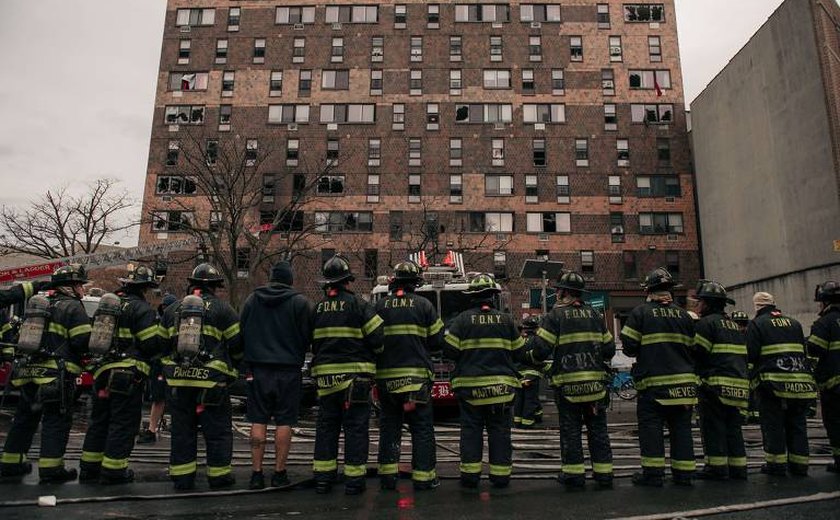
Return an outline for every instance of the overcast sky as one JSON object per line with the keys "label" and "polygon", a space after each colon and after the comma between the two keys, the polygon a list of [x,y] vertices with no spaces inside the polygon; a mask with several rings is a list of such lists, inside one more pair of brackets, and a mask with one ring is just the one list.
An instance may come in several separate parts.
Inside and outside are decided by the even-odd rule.
{"label": "overcast sky", "polygon": [[[0,113],[4,118],[0,130],[0,204],[23,204],[59,184],[84,182],[107,176],[120,179],[138,201],[138,215],[146,168],[156,79],[158,70],[166,0],[0,0],[0,59],[3,63],[0,84]],[[686,100],[690,103],[782,2],[782,0],[676,0]],[[120,237],[122,245],[136,244],[136,236]]]}

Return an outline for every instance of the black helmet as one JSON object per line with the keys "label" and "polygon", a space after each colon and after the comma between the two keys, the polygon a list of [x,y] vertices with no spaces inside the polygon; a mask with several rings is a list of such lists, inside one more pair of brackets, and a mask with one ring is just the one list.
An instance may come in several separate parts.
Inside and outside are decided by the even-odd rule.
{"label": "black helmet", "polygon": [[745,323],[750,321],[749,317],[746,312],[740,311],[733,311],[730,315],[731,320],[737,323]]}
{"label": "black helmet", "polygon": [[397,264],[394,269],[394,282],[418,282],[421,280],[422,276],[420,268],[415,262],[409,260],[409,261],[402,262]]}
{"label": "black helmet", "polygon": [[463,291],[464,294],[475,295],[486,293],[499,293],[501,290],[495,281],[492,275],[486,273],[482,273],[471,280],[467,289]]}
{"label": "black helmet", "polygon": [[322,273],[323,279],[319,282],[324,285],[329,285],[338,283],[344,281],[352,282],[355,278],[352,273],[349,261],[343,256],[337,254],[325,262],[322,268]]}
{"label": "black helmet", "polygon": [[554,286],[555,288],[583,292],[589,292],[585,290],[585,281],[582,275],[573,271],[561,273]]}
{"label": "black helmet", "polygon": [[647,274],[641,286],[647,291],[650,292],[660,289],[673,289],[681,286],[673,278],[669,271],[665,267],[660,267]]}
{"label": "black helmet", "polygon": [[697,289],[696,294],[696,298],[702,300],[722,300],[729,304],[734,305],[735,301],[728,297],[726,289],[721,284],[717,282],[705,280]]}
{"label": "black helmet", "polygon": [[539,318],[535,316],[528,316],[523,318],[521,324],[519,328],[522,330],[530,331],[534,331],[539,328],[540,322]]}
{"label": "black helmet", "polygon": [[149,286],[156,287],[160,284],[156,281],[154,271],[148,267],[142,265],[138,265],[129,273],[127,277],[119,279],[120,283],[130,286]]}
{"label": "black helmet", "polygon": [[836,302],[840,301],[840,283],[830,280],[818,285],[817,286],[815,292],[815,301],[820,302]]}
{"label": "black helmet", "polygon": [[70,265],[62,266],[55,270],[51,277],[50,285],[53,287],[66,286],[88,283],[88,280],[85,269],[82,265],[76,264],[72,264]]}
{"label": "black helmet", "polygon": [[201,285],[223,285],[224,279],[220,272],[212,265],[208,263],[201,263],[194,268],[191,274],[188,278],[188,281],[194,284]]}

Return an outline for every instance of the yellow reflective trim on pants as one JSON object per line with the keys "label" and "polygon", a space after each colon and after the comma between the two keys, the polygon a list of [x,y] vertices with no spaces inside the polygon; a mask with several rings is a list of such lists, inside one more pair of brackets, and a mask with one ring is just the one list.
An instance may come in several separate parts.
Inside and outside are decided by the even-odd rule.
{"label": "yellow reflective trim on pants", "polygon": [[583,371],[579,372],[563,373],[555,375],[552,379],[553,384],[558,385],[567,383],[586,382],[600,382],[605,380],[606,374],[601,371]]}
{"label": "yellow reflective trim on pants", "polygon": [[613,472],[613,463],[600,463],[592,462],[592,466],[594,473],[604,474],[608,474]]}
{"label": "yellow reflective trim on pants", "polygon": [[378,464],[378,473],[380,476],[391,475],[396,475],[399,471],[398,464],[394,463],[390,463],[386,464]]}
{"label": "yellow reflective trim on pants", "polygon": [[313,472],[329,472],[336,471],[338,466],[336,458],[331,460],[313,460]]}
{"label": "yellow reflective trim on pants", "polygon": [[665,468],[665,457],[646,457],[642,456],[641,459],[641,464],[643,467],[656,468]]}
{"label": "yellow reflective trim on pants", "polygon": [[471,463],[467,463],[461,462],[459,467],[461,473],[474,474],[480,474],[482,470],[482,462]]}
{"label": "yellow reflective trim on pants", "polygon": [[106,469],[113,470],[117,470],[126,469],[129,464],[128,458],[122,459],[113,459],[105,456],[102,460],[102,467]]}
{"label": "yellow reflective trim on pants", "polygon": [[490,469],[489,474],[495,476],[510,476],[512,473],[512,465],[496,465],[490,464]]}
{"label": "yellow reflective trim on pants", "polygon": [[476,406],[488,405],[493,404],[499,404],[511,402],[515,397],[514,393],[510,395],[479,399],[465,399],[470,404]]}
{"label": "yellow reflective trim on pants", "polygon": [[207,476],[211,478],[219,477],[227,475],[231,473],[232,469],[231,464],[226,466],[217,467],[207,466]]}
{"label": "yellow reflective trim on pants", "polygon": [[38,461],[38,468],[56,468],[61,467],[65,464],[63,458],[40,458]]}
{"label": "yellow reflective trim on pants", "polygon": [[520,388],[520,383],[518,379],[512,376],[502,375],[498,375],[496,376],[459,376],[452,379],[452,388],[468,388],[472,387],[489,386],[500,384],[506,384],[515,388]]}
{"label": "yellow reflective trim on pants", "polygon": [[571,475],[581,475],[585,474],[585,467],[583,463],[578,464],[562,464],[562,472]]}
{"label": "yellow reflective trim on pants", "polygon": [[387,379],[407,377],[414,377],[431,379],[433,377],[433,373],[426,368],[418,367],[402,367],[398,368],[380,368],[376,370],[376,379]]}
{"label": "yellow reflective trim on pants", "polygon": [[170,465],[169,470],[169,476],[181,476],[193,474],[197,471],[197,465],[196,460],[188,463],[177,465]]}
{"label": "yellow reflective trim on pants", "polygon": [[97,463],[101,463],[104,458],[104,452],[93,452],[83,451],[80,459],[82,462]]}
{"label": "yellow reflective trim on pants", "polygon": [[787,458],[788,458],[786,453],[782,454],[772,454],[765,451],[765,460],[767,463],[778,464],[783,464],[787,463]]}
{"label": "yellow reflective trim on pants", "polygon": [[25,454],[21,453],[4,452],[0,458],[0,463],[5,464],[21,464],[27,460]]}
{"label": "yellow reflective trim on pants", "polygon": [[732,467],[747,467],[747,457],[728,457],[728,465]]}
{"label": "yellow reflective trim on pants", "polygon": [[809,465],[809,456],[805,455],[800,455],[789,453],[788,456],[788,460],[790,463],[804,465]]}
{"label": "yellow reflective trim on pants", "polygon": [[364,477],[366,474],[366,465],[349,465],[345,464],[344,469],[344,475],[351,478]]}
{"label": "yellow reflective trim on pants", "polygon": [[200,381],[198,380],[174,379],[167,378],[166,381],[167,385],[173,387],[179,387],[202,388],[207,389],[216,387],[219,383],[215,381],[205,380]]}
{"label": "yellow reflective trim on pants", "polygon": [[329,395],[345,390],[351,386],[353,382],[352,380],[347,380],[335,386],[324,388],[318,388],[317,393],[318,397]]}
{"label": "yellow reflective trim on pants", "polygon": [[352,363],[331,363],[312,366],[312,376],[318,376],[342,374],[352,374],[357,373],[372,374],[376,374],[376,367],[375,363],[357,362]]}
{"label": "yellow reflective trim on pants", "polygon": [[729,461],[728,457],[722,456],[706,456],[706,464],[712,466],[727,466]]}
{"label": "yellow reflective trim on pants", "polygon": [[412,471],[412,480],[419,482],[428,482],[434,480],[436,477],[436,470],[433,469],[429,471],[415,470]]}
{"label": "yellow reflective trim on pants", "polygon": [[739,378],[723,376],[712,376],[702,380],[710,385],[715,386],[719,385],[745,389],[749,389],[749,380]]}
{"label": "yellow reflective trim on pants", "polygon": [[637,389],[642,390],[649,387],[658,386],[663,386],[698,383],[700,379],[694,374],[685,373],[681,374],[674,374],[658,376],[653,376],[647,377],[636,383]]}
{"label": "yellow reflective trim on pants", "polygon": [[675,470],[684,471],[696,471],[696,460],[679,460],[671,459],[671,468]]}

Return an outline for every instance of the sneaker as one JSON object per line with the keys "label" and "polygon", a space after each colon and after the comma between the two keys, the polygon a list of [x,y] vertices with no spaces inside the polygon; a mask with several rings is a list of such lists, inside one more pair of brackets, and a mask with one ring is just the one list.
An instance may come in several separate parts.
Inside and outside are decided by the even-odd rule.
{"label": "sneaker", "polygon": [[156,443],[157,439],[157,433],[152,431],[145,429],[138,434],[137,444],[152,444]]}
{"label": "sneaker", "polygon": [[208,478],[208,481],[210,489],[214,490],[226,488],[233,486],[235,483],[235,477],[231,474],[227,474],[219,477]]}
{"label": "sneaker", "polygon": [[61,483],[76,480],[78,473],[76,469],[72,469],[60,468],[59,470],[45,474],[41,474],[40,479],[40,484]]}
{"label": "sneaker", "polygon": [[128,468],[123,474],[119,475],[104,475],[99,478],[99,483],[105,485],[112,485],[125,484],[130,483],[134,481],[134,471]]}
{"label": "sneaker", "polygon": [[762,465],[761,469],[761,473],[773,476],[779,476],[783,477],[788,475],[784,464],[775,464],[770,463]]}
{"label": "sneaker", "polygon": [[315,486],[315,490],[317,494],[327,494],[331,492],[332,488],[332,483],[328,481],[316,481]]}
{"label": "sneaker", "polygon": [[413,490],[418,491],[432,490],[438,488],[440,485],[440,480],[436,477],[429,481],[413,481]]}
{"label": "sneaker", "polygon": [[271,479],[271,487],[286,487],[290,485],[290,481],[287,474],[287,470],[284,470],[279,472],[275,471]]}
{"label": "sneaker", "polygon": [[265,488],[265,483],[264,474],[260,471],[253,471],[250,478],[249,486],[249,490],[260,490]]}
{"label": "sneaker", "polygon": [[653,487],[664,487],[664,482],[662,475],[657,475],[647,474],[643,472],[638,472],[633,474],[632,479],[632,484],[636,486]]}
{"label": "sneaker", "polygon": [[393,475],[386,475],[380,477],[380,490],[395,490],[397,485],[397,476]]}

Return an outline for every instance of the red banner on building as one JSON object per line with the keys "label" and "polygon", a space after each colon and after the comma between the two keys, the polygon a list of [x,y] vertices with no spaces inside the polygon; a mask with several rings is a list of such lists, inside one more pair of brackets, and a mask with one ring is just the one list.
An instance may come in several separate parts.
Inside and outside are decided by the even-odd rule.
{"label": "red banner on building", "polygon": [[23,266],[0,270],[0,284],[7,284],[19,280],[26,280],[49,276],[59,267],[65,264],[60,262],[52,262],[43,264]]}

